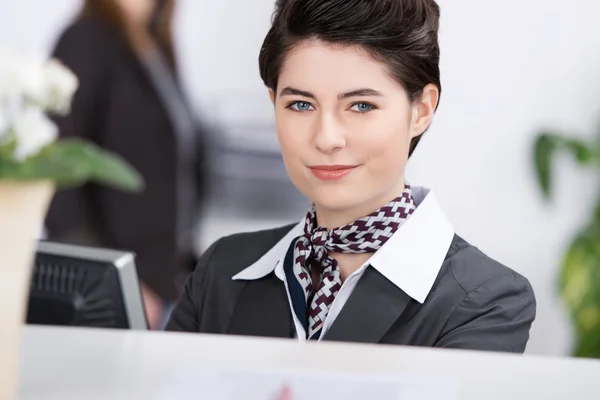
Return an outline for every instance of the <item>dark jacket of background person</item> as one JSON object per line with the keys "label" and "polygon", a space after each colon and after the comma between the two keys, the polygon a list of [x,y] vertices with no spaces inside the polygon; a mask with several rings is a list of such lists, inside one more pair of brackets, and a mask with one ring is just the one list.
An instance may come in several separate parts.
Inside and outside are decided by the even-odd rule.
{"label": "dark jacket of background person", "polygon": [[[102,20],[91,17],[83,17],[67,28],[57,42],[53,55],[73,70],[80,80],[80,87],[74,97],[71,115],[56,120],[62,137],[85,137],[121,155],[141,173],[147,185],[142,194],[130,194],[93,185],[62,191],[57,194],[49,210],[47,225],[49,239],[70,242],[89,243],[111,248],[135,251],[140,280],[166,301],[173,301],[179,296],[182,277],[193,268],[194,261],[191,249],[182,251],[177,244],[177,204],[178,160],[177,143],[172,122],[148,73],[119,30]],[[197,183],[195,190],[196,200],[200,202],[205,174],[203,142],[197,141],[198,157],[193,173]]]}

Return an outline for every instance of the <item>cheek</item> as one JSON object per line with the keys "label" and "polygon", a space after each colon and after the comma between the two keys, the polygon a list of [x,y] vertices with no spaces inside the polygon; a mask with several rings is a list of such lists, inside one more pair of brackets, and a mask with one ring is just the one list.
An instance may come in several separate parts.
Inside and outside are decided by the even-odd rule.
{"label": "cheek", "polygon": [[374,169],[392,169],[403,168],[408,156],[408,151],[410,140],[409,120],[389,113],[372,120],[367,128],[357,141],[357,149],[363,149],[365,158]]}
{"label": "cheek", "polygon": [[276,110],[276,132],[284,160],[288,161],[299,157],[303,154],[307,154],[309,141],[310,119],[305,116],[290,115],[291,113],[287,110]]}
{"label": "cheek", "polygon": [[289,177],[298,190],[306,196],[310,196],[310,190],[307,186],[306,170],[305,165],[307,155],[310,151],[309,147],[310,145],[307,133],[309,128],[305,126],[306,122],[296,116],[285,115],[283,117],[276,112],[276,131],[285,168]]}

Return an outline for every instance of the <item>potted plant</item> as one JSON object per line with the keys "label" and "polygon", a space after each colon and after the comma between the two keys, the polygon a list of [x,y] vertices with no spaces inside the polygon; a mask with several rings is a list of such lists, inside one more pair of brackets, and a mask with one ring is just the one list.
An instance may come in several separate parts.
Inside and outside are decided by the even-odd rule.
{"label": "potted plant", "polygon": [[[600,198],[598,198],[594,212],[569,245],[563,258],[559,282],[561,296],[571,316],[575,330],[575,345],[573,351],[573,356],[600,358]],[[538,181],[543,194],[547,198],[551,195],[552,169],[553,156],[559,151],[565,151],[571,154],[580,166],[594,167],[600,172],[600,135],[597,136],[597,141],[586,141],[553,132],[542,132],[535,138],[533,158]]]}
{"label": "potted plant", "polygon": [[0,399],[12,399],[16,394],[20,336],[26,313],[30,276],[37,243],[48,207],[55,190],[82,184],[89,181],[128,191],[140,191],[143,187],[143,181],[139,174],[117,155],[102,150],[93,144],[77,139],[61,140],[56,126],[48,116],[54,114],[64,115],[70,112],[71,99],[78,86],[78,81],[75,75],[58,61],[22,57],[13,53],[5,52],[1,55],[0,74],[0,324]]}

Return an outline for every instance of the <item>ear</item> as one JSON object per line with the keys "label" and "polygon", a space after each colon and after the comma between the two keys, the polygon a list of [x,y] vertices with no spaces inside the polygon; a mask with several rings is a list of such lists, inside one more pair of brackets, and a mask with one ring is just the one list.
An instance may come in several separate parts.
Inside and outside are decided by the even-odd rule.
{"label": "ear", "polygon": [[269,96],[271,101],[274,106],[275,104],[275,91],[274,93],[273,89],[269,88]]}
{"label": "ear", "polygon": [[411,138],[417,137],[425,132],[432,122],[439,99],[439,90],[435,84],[429,84],[424,87],[421,98],[413,105],[412,126]]}

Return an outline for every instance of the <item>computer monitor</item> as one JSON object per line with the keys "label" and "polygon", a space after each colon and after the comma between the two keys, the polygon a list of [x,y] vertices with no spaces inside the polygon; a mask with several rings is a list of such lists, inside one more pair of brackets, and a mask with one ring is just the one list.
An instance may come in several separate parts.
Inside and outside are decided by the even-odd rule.
{"label": "computer monitor", "polygon": [[147,325],[135,263],[134,253],[75,245],[41,241],[38,246],[31,281],[27,323],[34,324],[147,330]]}

